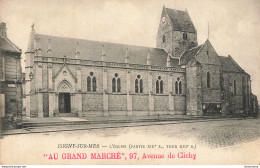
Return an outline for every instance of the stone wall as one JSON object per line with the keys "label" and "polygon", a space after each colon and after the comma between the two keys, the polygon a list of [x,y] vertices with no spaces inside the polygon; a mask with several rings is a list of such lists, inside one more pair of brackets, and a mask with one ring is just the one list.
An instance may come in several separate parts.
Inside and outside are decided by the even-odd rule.
{"label": "stone wall", "polygon": [[[159,48],[163,48],[167,51],[171,53],[172,53],[173,49],[172,51],[172,43],[171,43],[173,39],[173,32],[172,27],[170,21],[170,19],[166,13],[165,10],[163,10],[161,18],[165,17],[165,21],[164,24],[161,20],[160,22],[157,34],[157,37],[156,41],[157,43],[156,47]],[[164,39],[167,41],[163,42],[163,36],[167,37]]]}
{"label": "stone wall", "polygon": [[127,111],[127,100],[126,95],[122,94],[110,94],[108,97],[108,110],[111,111]]}
{"label": "stone wall", "polygon": [[[221,103],[221,91],[220,84],[221,80],[220,75],[221,67],[222,65],[219,57],[209,41],[207,41],[203,46],[200,51],[196,58],[197,61],[200,62],[201,66],[202,83],[201,83],[203,98],[202,96],[203,103]],[[209,88],[207,85],[207,76],[208,72],[210,77],[209,84]]]}
{"label": "stone wall", "polygon": [[133,95],[132,97],[132,101],[133,111],[149,111],[149,99],[148,95]]}
{"label": "stone wall", "polygon": [[[227,72],[223,72],[223,90],[224,88],[223,95],[223,99],[226,110],[230,112],[228,113],[239,114],[248,114],[249,106],[249,99],[250,95],[248,91],[249,85],[248,87],[249,76],[243,73],[237,73]],[[234,81],[236,81],[236,89],[234,87]],[[243,79],[244,77],[244,81]]]}
{"label": "stone wall", "polygon": [[155,101],[154,104],[155,111],[167,111],[169,110],[168,97],[167,95],[155,95],[154,98]]}
{"label": "stone wall", "polygon": [[190,66],[186,68],[186,81],[187,85],[186,98],[186,105],[187,115],[202,115],[202,86],[201,88],[202,83],[201,66],[195,60]]}
{"label": "stone wall", "polygon": [[47,93],[43,93],[43,116],[45,117],[49,117],[49,94]]}
{"label": "stone wall", "polygon": [[[37,76],[43,76],[42,84],[43,88],[42,89],[38,88],[40,85],[38,80],[32,81],[37,83],[34,90],[36,95],[31,102],[31,110],[36,109],[36,115],[40,116],[44,114],[49,110],[50,116],[54,113],[58,113],[58,96],[60,89],[60,83],[64,81],[68,81],[63,87],[67,86],[70,88],[64,89],[71,94],[71,105],[72,113],[80,116],[84,116],[133,115],[145,115],[168,114],[174,114],[175,109],[174,106],[176,106],[176,114],[185,114],[185,109],[184,105],[185,101],[186,87],[185,72],[183,69],[173,68],[156,68],[154,69],[143,66],[133,66],[114,63],[114,67],[108,66],[98,66],[80,65],[78,60],[70,63],[68,59],[67,64],[54,63],[39,61],[34,67]],[[96,91],[87,91],[87,76],[96,77]],[[112,92],[112,78],[120,78],[120,92]],[[135,81],[138,77],[143,81],[143,92],[135,93]],[[163,93],[156,93],[156,81],[160,78],[163,82]],[[175,93],[175,81],[182,81],[182,93]],[[53,101],[42,100],[40,95],[43,95],[44,100],[47,94],[54,94]],[[42,64],[42,68],[37,68],[38,64]],[[52,79],[52,81],[46,82],[46,79]],[[178,96],[179,98],[174,99],[174,95]],[[36,58],[40,60],[41,56]],[[46,58],[42,57],[42,61]],[[118,77],[114,77],[116,73]],[[51,90],[47,89],[49,88],[54,88]],[[49,104],[48,109],[46,104]],[[51,83],[53,86],[49,87]],[[76,66],[75,63],[79,63]]]}
{"label": "stone wall", "polygon": [[20,53],[14,53],[5,51],[1,49],[0,52],[0,57],[4,59],[4,80],[0,81],[1,91],[0,89],[0,94],[3,94],[5,102],[4,101],[5,110],[3,116],[1,113],[1,117],[4,116],[1,123],[3,129],[9,129],[13,128],[20,127],[22,120],[22,87],[21,78],[22,74],[21,70]]}
{"label": "stone wall", "polygon": [[178,31],[173,31],[172,48],[173,50],[172,55],[177,56],[175,57],[180,57],[182,53],[186,50],[190,49],[197,46],[197,34],[195,33],[186,32],[184,33],[187,33],[187,40],[184,40],[183,38],[183,34],[184,32]]}
{"label": "stone wall", "polygon": [[93,72],[93,76],[95,76],[97,80],[97,89],[96,87],[97,91],[95,92],[102,93],[103,91],[103,72],[102,68],[98,67],[87,67],[83,66],[81,69],[81,88],[82,92],[87,92],[87,77],[90,76],[90,72]]}
{"label": "stone wall", "polygon": [[174,98],[174,108],[175,114],[182,114],[182,115],[186,114],[186,99],[185,95],[179,95],[181,96],[175,95]]}
{"label": "stone wall", "polygon": [[101,94],[82,94],[82,110],[85,111],[103,111],[103,95]]}

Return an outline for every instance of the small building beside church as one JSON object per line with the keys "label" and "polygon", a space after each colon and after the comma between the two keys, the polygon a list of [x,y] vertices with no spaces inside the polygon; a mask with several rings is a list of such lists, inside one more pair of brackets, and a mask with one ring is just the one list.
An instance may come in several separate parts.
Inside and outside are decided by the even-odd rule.
{"label": "small building beside church", "polygon": [[210,115],[242,115],[246,116],[253,115],[253,103],[252,99],[250,75],[243,70],[231,56],[219,56],[208,39],[202,44],[198,46],[197,37],[197,31],[187,11],[182,11],[163,7],[156,41],[157,47],[148,47],[78,39],[53,36],[36,33],[33,24],[26,53],[26,72],[25,76],[26,84],[26,117],[49,117],[72,116],[78,117],[123,115],[127,116],[136,115],[193,115],[197,116]]}
{"label": "small building beside church", "polygon": [[0,24],[0,105],[1,119],[2,129],[6,129],[15,127],[21,123],[22,117],[22,86],[21,79],[22,75],[21,64],[21,56],[22,52],[21,49],[16,46],[7,36],[7,30],[6,23],[2,22]]}

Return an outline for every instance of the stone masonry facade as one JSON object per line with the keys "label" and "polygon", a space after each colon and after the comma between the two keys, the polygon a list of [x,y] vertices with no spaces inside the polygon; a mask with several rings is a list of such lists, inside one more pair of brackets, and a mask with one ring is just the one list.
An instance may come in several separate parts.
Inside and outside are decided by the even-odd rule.
{"label": "stone masonry facade", "polygon": [[208,39],[202,45],[197,45],[197,32],[187,11],[181,11],[163,7],[162,13],[157,36],[157,47],[153,48],[110,43],[60,37],[37,34],[33,24],[26,53],[26,73],[25,80],[31,82],[26,82],[26,117],[49,117],[72,116],[78,117],[122,115],[126,116],[151,115],[194,115],[198,116],[207,115],[257,115],[257,98],[251,92],[251,83],[250,76],[235,62],[231,56],[225,57],[218,55]]}

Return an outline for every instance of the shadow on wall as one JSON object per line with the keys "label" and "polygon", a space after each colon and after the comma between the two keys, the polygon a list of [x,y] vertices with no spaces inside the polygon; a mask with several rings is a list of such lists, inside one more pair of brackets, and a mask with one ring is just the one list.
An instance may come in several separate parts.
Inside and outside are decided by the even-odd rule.
{"label": "shadow on wall", "polygon": [[2,130],[12,129],[17,128],[21,128],[22,126],[22,114],[18,113],[18,103],[15,99],[11,99],[8,103],[8,109],[6,111],[5,117],[1,119],[2,123],[1,126]]}

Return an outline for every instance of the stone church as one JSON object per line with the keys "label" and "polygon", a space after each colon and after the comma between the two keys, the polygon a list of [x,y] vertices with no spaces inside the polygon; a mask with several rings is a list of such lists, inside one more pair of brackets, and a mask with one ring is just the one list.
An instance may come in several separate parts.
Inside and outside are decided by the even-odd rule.
{"label": "stone church", "polygon": [[73,116],[77,117],[122,115],[127,116],[136,115],[193,115],[197,116],[208,115],[252,115],[256,114],[257,99],[251,92],[251,82],[250,77],[235,61],[231,56],[219,56],[208,39],[199,46],[197,40],[197,31],[187,11],[182,11],[163,7],[156,40],[157,44],[156,48],[87,40],[61,37],[40,34],[36,33],[33,24],[30,36],[26,56],[26,81],[26,117],[52,117]]}

